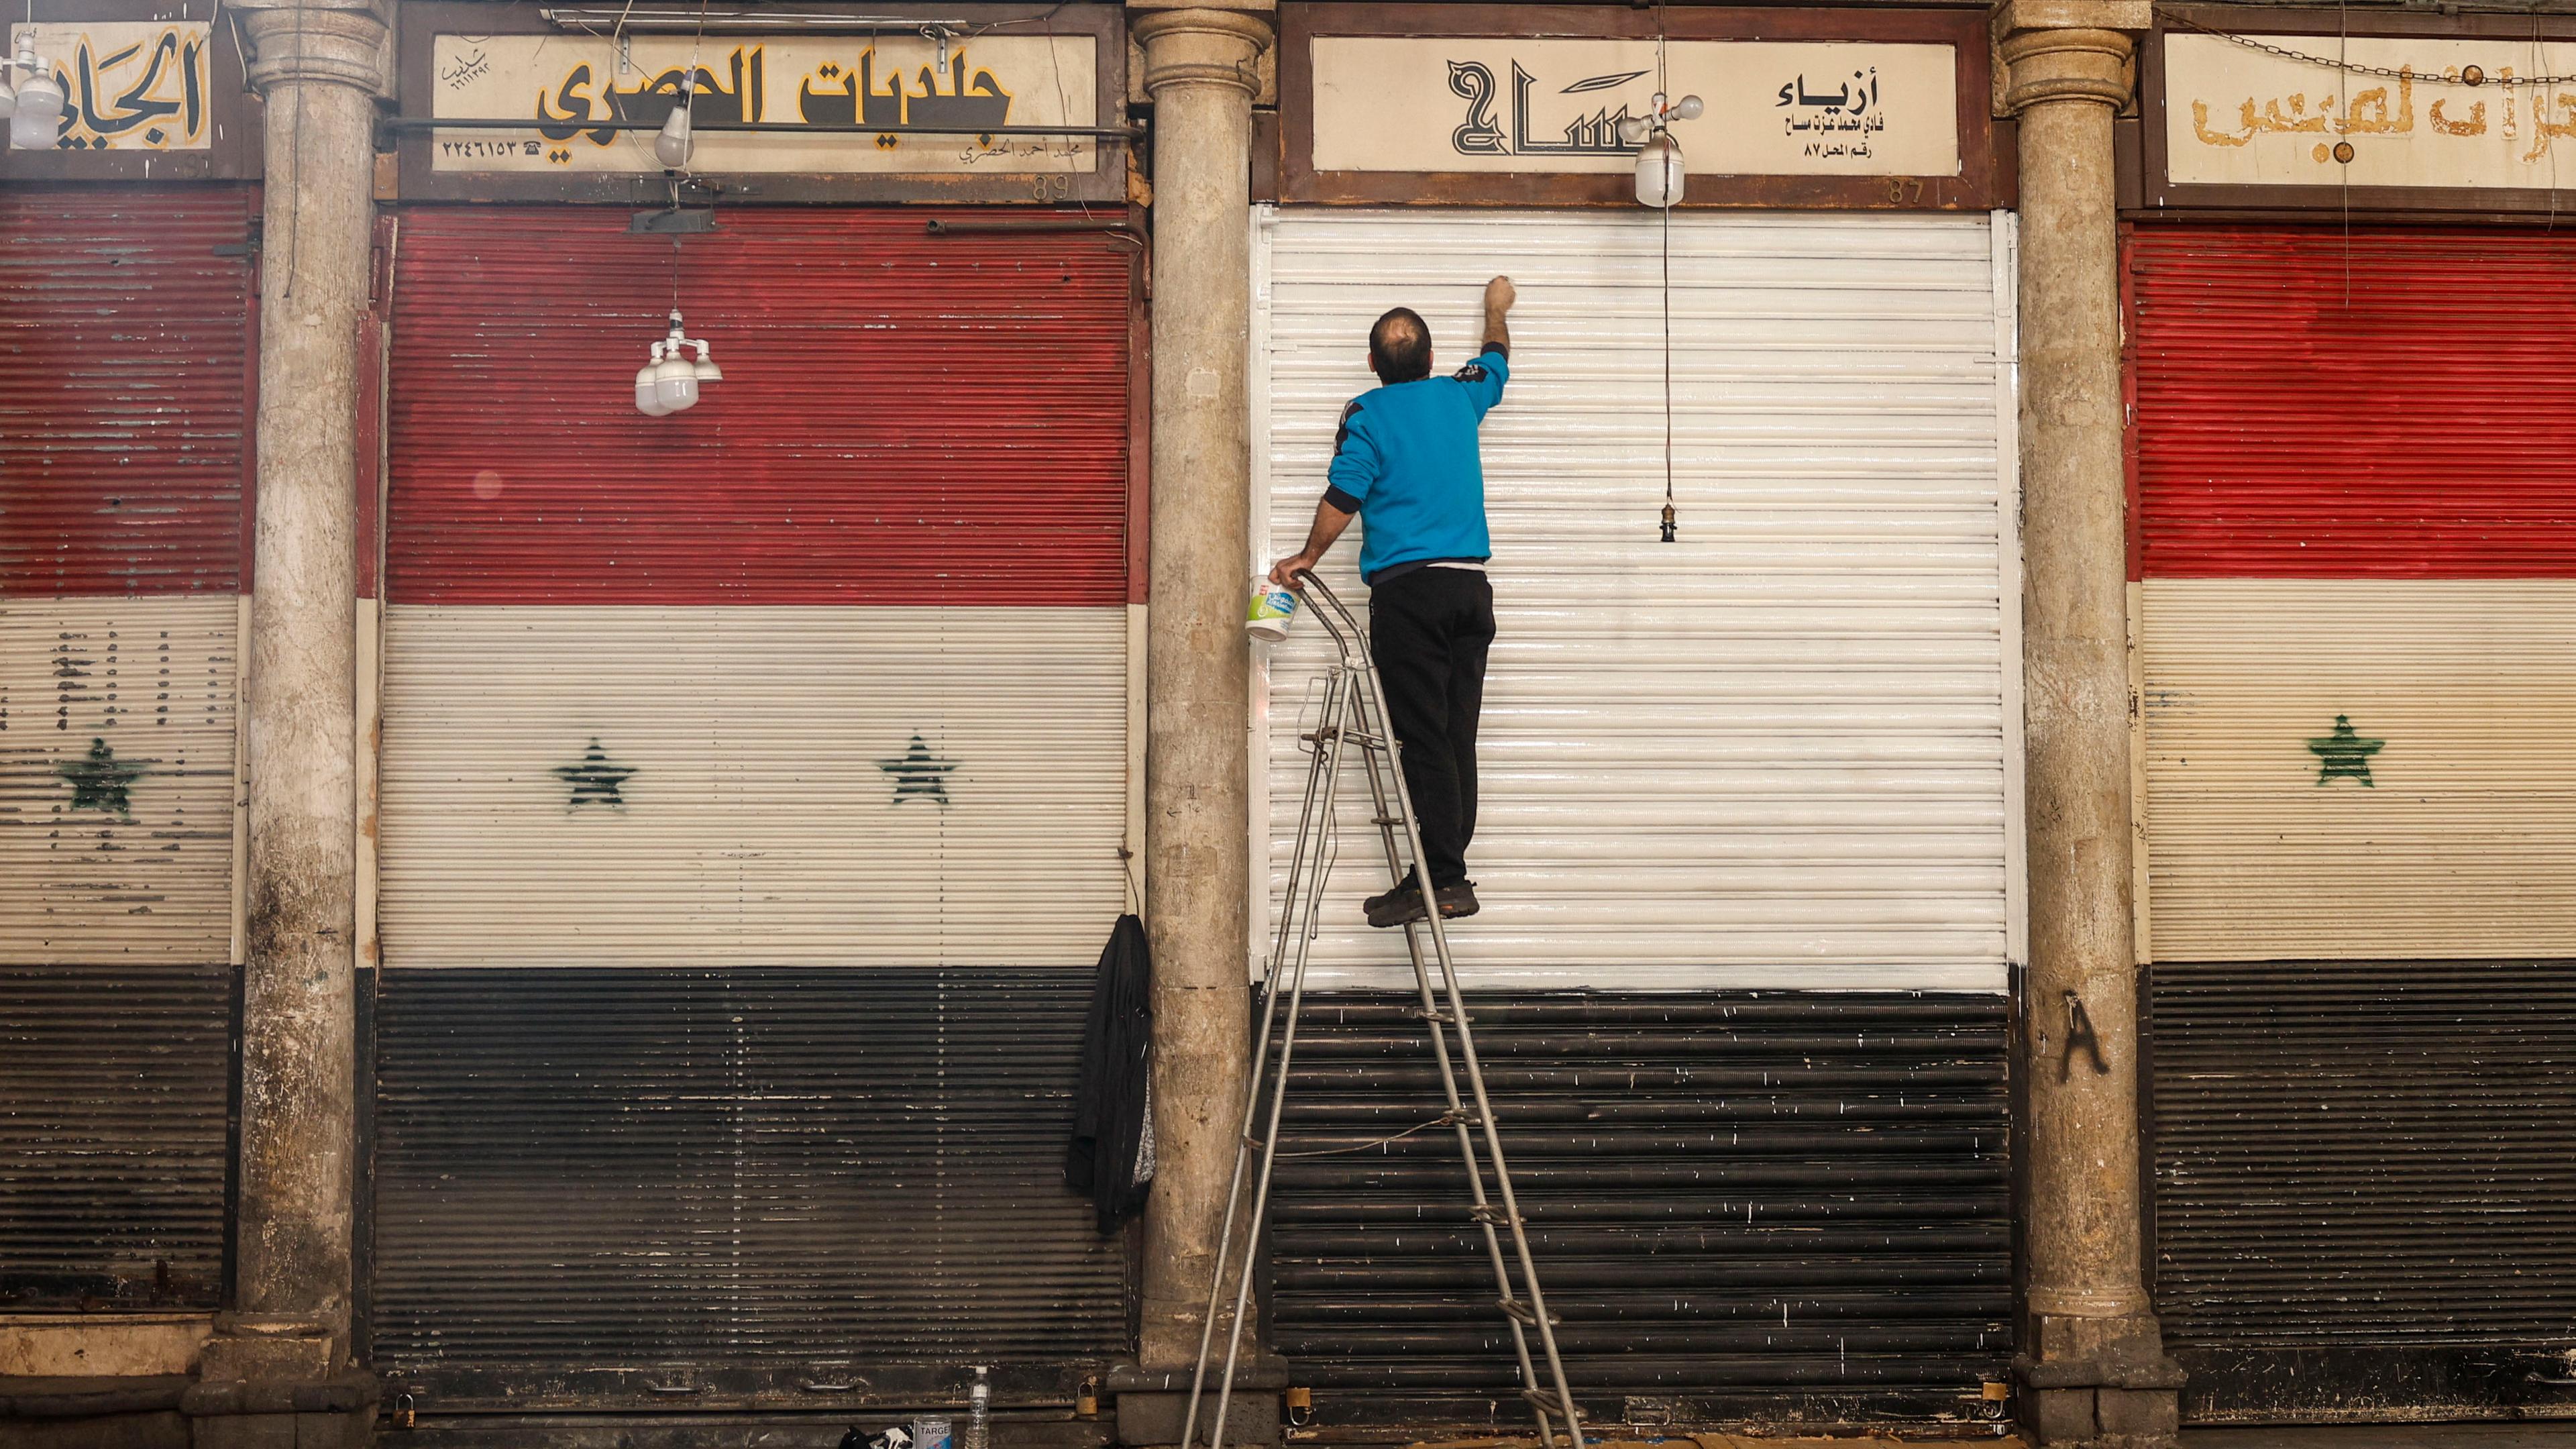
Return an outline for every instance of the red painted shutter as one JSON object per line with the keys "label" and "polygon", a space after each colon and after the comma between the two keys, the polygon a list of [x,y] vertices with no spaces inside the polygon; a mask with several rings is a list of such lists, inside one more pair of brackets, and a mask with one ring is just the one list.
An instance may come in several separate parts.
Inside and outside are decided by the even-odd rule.
{"label": "red painted shutter", "polygon": [[244,566],[243,515],[252,322],[248,229],[257,201],[242,187],[11,187],[0,191],[0,479],[0,597],[49,597],[238,591]]}
{"label": "red painted shutter", "polygon": [[1112,605],[1126,602],[1129,251],[1121,241],[1089,232],[929,237],[921,210],[728,210],[714,233],[679,239],[678,294],[691,336],[709,339],[724,373],[692,411],[656,420],[635,411],[631,383],[673,305],[673,240],[626,233],[627,211],[595,208],[411,210],[402,231],[394,324],[389,599],[398,603]]}
{"label": "red painted shutter", "polygon": [[2148,577],[2526,577],[2576,574],[2576,261],[2576,237],[2537,231],[2196,227],[2137,230],[2132,243],[2144,570]]}

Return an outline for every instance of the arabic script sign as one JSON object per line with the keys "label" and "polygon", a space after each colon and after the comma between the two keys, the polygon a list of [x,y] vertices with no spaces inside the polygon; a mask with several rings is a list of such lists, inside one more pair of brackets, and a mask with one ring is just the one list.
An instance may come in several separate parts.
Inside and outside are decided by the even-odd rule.
{"label": "arabic script sign", "polygon": [[[1613,172],[1631,169],[1636,148],[1618,138],[1618,121],[1645,112],[1658,85],[1654,42],[1600,39],[1511,40],[1324,36],[1313,42],[1316,171],[1487,172]],[[1674,126],[1691,173],[1773,175],[1948,176],[1961,172],[1954,47],[1942,44],[1675,41],[1666,46],[1664,91],[1703,97],[1706,115]]]}
{"label": "arabic script sign", "polygon": [[956,127],[960,134],[925,135],[855,132],[697,133],[693,169],[714,172],[877,173],[1081,173],[1096,168],[1096,143],[1085,137],[990,136],[983,127],[1098,124],[1094,36],[995,35],[944,45],[915,35],[728,37],[652,36],[438,35],[434,45],[433,116],[531,120],[528,130],[439,130],[431,138],[434,170],[460,171],[659,173],[651,132],[599,129],[585,122],[639,121],[658,127],[678,102],[695,61],[695,122],[754,122],[785,126]]}
{"label": "arabic script sign", "polygon": [[[2576,185],[2576,88],[2498,85],[2513,76],[2560,75],[2576,70],[2576,43],[2401,38],[2269,36],[2266,42],[2303,55],[2389,70],[2395,75],[2360,75],[2334,66],[2257,52],[2218,37],[2175,33],[2165,36],[2167,176],[2172,183],[2559,189]],[[2470,87],[2460,77],[2475,66],[2487,83]],[[2350,161],[2338,160],[2337,145],[2350,146]]]}
{"label": "arabic script sign", "polygon": [[38,54],[61,64],[67,101],[56,147],[72,151],[193,151],[211,148],[210,22],[204,21],[94,21],[62,23],[18,23],[8,29],[13,52],[22,39],[32,37]]}

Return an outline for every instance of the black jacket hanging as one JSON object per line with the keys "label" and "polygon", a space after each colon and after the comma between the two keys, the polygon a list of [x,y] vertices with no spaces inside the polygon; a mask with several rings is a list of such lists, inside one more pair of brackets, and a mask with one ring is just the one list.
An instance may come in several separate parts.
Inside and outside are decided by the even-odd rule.
{"label": "black jacket hanging", "polygon": [[1100,957],[1082,1043],[1074,1125],[1065,1171],[1068,1187],[1093,1197],[1101,1234],[1109,1234],[1144,1205],[1154,1172],[1150,1075],[1152,1059],[1151,969],[1146,932],[1136,914],[1120,916]]}

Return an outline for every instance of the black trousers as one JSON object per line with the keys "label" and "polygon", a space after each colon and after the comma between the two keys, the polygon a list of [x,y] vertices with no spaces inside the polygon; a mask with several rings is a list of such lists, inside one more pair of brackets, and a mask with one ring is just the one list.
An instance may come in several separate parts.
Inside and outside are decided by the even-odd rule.
{"label": "black trousers", "polygon": [[1457,884],[1468,878],[1464,856],[1474,831],[1477,808],[1476,742],[1489,649],[1495,634],[1490,581],[1479,571],[1429,566],[1381,583],[1371,593],[1371,649],[1384,689],[1389,720],[1400,746],[1403,773],[1414,806],[1426,864],[1435,888]]}

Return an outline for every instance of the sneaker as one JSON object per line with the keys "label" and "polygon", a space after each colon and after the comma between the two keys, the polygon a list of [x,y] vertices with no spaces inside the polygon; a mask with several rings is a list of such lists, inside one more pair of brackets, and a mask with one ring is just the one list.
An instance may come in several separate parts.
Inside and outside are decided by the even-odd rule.
{"label": "sneaker", "polygon": [[[1416,877],[1409,871],[1404,880],[1387,891],[1367,899],[1364,905],[1367,921],[1372,927],[1389,928],[1423,922],[1427,916]],[[1471,881],[1434,889],[1443,920],[1475,915],[1480,907]]]}

